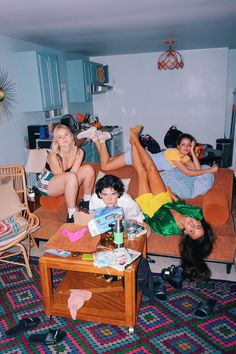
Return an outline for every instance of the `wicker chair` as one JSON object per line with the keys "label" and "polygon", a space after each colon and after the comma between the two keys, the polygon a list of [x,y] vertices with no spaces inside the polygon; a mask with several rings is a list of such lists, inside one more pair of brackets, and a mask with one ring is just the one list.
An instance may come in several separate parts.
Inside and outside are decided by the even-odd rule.
{"label": "wicker chair", "polygon": [[[25,266],[29,277],[32,278],[32,273],[30,268],[29,261],[31,245],[37,247],[37,246],[34,240],[31,236],[31,233],[37,229],[39,225],[39,221],[38,217],[30,212],[28,207],[27,194],[26,180],[24,166],[18,164],[12,165],[0,166],[0,183],[5,183],[12,179],[13,181],[13,186],[19,197],[21,202],[26,208],[21,212],[21,216],[25,218],[28,222],[29,226],[24,233],[20,233],[18,238],[14,236],[12,240],[10,238],[8,243],[3,245],[0,244],[0,262],[8,263]],[[20,263],[9,259],[9,258],[22,253],[24,258],[24,263]],[[28,245],[27,250],[22,241],[24,241],[27,240]],[[10,251],[10,249],[14,247],[14,249]]]}

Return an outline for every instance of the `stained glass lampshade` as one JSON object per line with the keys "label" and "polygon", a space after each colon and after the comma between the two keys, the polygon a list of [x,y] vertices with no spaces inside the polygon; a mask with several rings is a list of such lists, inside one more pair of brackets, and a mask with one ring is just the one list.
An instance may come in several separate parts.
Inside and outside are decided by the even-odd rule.
{"label": "stained glass lampshade", "polygon": [[180,53],[172,49],[172,44],[176,43],[175,42],[174,40],[169,40],[165,42],[169,45],[169,50],[166,51],[160,55],[158,62],[158,69],[160,70],[164,69],[165,70],[170,69],[168,70],[178,69],[182,69],[184,65],[183,59]]}

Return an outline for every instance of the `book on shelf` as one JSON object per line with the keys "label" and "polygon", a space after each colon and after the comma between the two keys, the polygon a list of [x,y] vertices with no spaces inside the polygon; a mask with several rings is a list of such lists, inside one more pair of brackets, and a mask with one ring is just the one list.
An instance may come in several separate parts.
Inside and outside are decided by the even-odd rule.
{"label": "book on shelf", "polygon": [[99,252],[94,253],[93,258],[94,256],[94,266],[99,267],[97,268],[109,267],[113,268],[119,271],[123,271],[126,267],[132,263],[141,256],[141,252],[137,251],[127,248],[121,247],[123,248],[117,248],[112,250]]}

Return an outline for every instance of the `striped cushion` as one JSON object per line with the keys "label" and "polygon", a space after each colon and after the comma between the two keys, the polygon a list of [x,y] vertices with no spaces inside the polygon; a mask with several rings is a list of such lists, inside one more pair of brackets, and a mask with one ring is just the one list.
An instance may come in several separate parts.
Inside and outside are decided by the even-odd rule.
{"label": "striped cushion", "polygon": [[18,214],[16,214],[12,216],[0,221],[0,245],[2,245],[3,241],[5,245],[5,241],[10,242],[11,242],[13,238],[14,238],[20,234],[22,234],[28,229],[29,225],[27,220]]}

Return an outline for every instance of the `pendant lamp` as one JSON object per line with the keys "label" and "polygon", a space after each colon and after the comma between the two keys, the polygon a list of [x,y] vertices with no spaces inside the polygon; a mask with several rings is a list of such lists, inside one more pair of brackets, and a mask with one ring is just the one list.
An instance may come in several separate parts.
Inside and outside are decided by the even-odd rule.
{"label": "pendant lamp", "polygon": [[166,51],[160,55],[158,62],[158,69],[160,70],[164,69],[165,70],[170,69],[168,70],[178,69],[182,69],[184,65],[183,59],[180,53],[176,51],[172,50],[172,44],[176,43],[175,42],[174,40],[167,40],[165,43],[169,45],[169,50]]}

